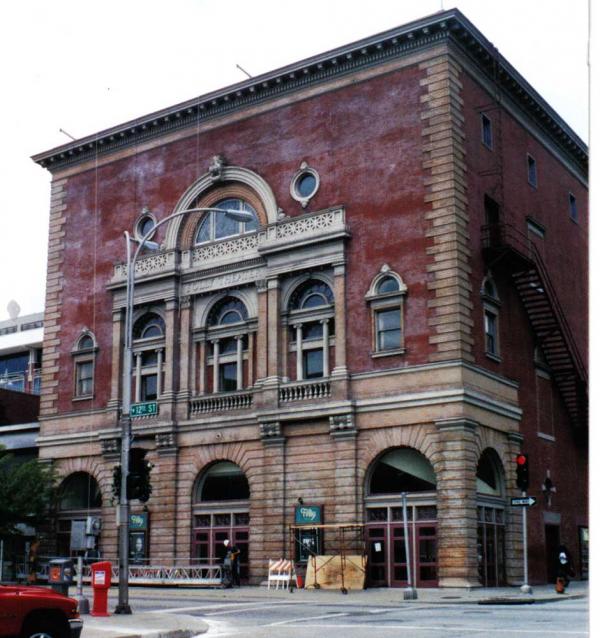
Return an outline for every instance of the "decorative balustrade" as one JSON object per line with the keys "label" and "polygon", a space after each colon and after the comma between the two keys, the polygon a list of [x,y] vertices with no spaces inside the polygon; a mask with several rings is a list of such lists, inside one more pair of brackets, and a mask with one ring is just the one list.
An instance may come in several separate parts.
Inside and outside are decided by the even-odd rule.
{"label": "decorative balustrade", "polygon": [[190,416],[194,416],[200,414],[245,409],[252,407],[253,403],[253,393],[250,391],[238,391],[240,392],[220,393],[195,398],[190,401]]}
{"label": "decorative balustrade", "polygon": [[[291,218],[284,218],[263,228],[257,232],[205,244],[181,252],[181,262],[178,261],[178,250],[172,250],[140,257],[135,263],[135,277],[140,278],[173,273],[180,267],[185,272],[212,268],[217,265],[232,264],[257,258],[266,253],[279,250],[291,243],[300,245],[328,239],[341,233],[346,233],[344,208],[336,208]],[[127,276],[126,264],[116,264],[114,268],[112,283],[116,284],[124,282]],[[203,292],[205,287],[212,288],[212,284],[200,281],[201,289],[193,289],[190,293]],[[262,277],[262,274],[251,271],[244,281]],[[225,277],[240,273],[225,273]]]}
{"label": "decorative balustrade", "polygon": [[331,384],[329,380],[324,380],[320,381],[315,381],[299,382],[285,385],[280,387],[279,392],[279,399],[281,403],[327,398],[331,396]]}

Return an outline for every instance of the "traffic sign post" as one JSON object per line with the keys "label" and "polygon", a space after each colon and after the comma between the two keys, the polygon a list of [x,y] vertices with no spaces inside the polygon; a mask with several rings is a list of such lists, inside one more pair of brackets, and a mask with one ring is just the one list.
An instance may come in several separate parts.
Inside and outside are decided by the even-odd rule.
{"label": "traffic sign post", "polygon": [[534,505],[536,501],[535,497],[528,497],[525,492],[522,492],[522,497],[511,499],[511,505],[522,507],[522,524],[523,546],[523,556],[524,582],[520,589],[522,593],[528,594],[532,594],[532,589],[528,582],[528,562],[527,517],[527,511],[530,505]]}

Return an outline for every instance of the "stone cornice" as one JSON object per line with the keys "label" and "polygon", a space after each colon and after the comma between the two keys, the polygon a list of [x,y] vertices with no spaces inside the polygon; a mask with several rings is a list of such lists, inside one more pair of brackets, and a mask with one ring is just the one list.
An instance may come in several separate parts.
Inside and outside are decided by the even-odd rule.
{"label": "stone cornice", "polygon": [[399,27],[344,46],[150,114],[33,156],[33,161],[53,172],[113,152],[214,119],[287,94],[405,56],[440,43],[451,42],[472,59],[483,74],[496,80],[502,89],[557,145],[579,168],[587,176],[588,154],[586,145],[534,89],[460,11],[453,9],[438,13]]}

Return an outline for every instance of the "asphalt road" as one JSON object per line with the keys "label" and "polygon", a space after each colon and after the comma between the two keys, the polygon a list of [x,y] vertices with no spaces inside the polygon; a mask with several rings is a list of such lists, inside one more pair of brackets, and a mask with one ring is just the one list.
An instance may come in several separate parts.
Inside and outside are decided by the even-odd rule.
{"label": "asphalt road", "polygon": [[198,597],[190,601],[179,601],[144,596],[131,602],[138,611],[158,611],[171,614],[183,613],[200,617],[210,625],[207,637],[240,636],[247,638],[325,638],[394,637],[437,638],[469,637],[502,638],[570,636],[588,637],[588,601],[583,599],[525,605],[428,604],[400,603],[393,605],[368,605],[343,599],[339,602],[321,602],[301,599],[299,595],[290,595],[289,599],[267,600],[263,599],[237,601]]}

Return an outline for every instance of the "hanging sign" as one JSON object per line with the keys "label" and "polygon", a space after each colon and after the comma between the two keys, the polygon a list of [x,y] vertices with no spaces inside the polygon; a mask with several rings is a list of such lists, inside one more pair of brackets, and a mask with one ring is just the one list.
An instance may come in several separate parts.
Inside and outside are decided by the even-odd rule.
{"label": "hanging sign", "polygon": [[295,508],[295,524],[299,525],[322,524],[322,506],[314,505],[297,505]]}

